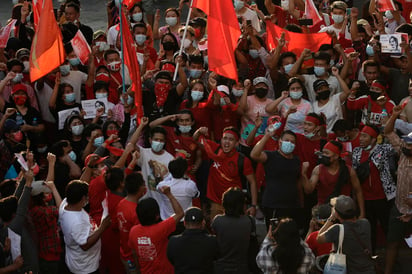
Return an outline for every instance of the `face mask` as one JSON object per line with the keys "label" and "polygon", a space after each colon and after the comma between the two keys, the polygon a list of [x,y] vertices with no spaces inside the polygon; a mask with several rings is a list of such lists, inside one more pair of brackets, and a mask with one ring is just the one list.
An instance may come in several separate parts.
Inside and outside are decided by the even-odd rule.
{"label": "face mask", "polygon": [[100,41],[95,43],[96,45],[97,47],[98,45],[99,51],[103,52],[109,49],[110,47],[106,42]]}
{"label": "face mask", "polygon": [[325,166],[329,166],[331,165],[331,161],[330,157],[322,155],[319,158],[319,163],[325,165]]}
{"label": "face mask", "polygon": [[76,97],[75,93],[68,93],[70,94],[65,94],[64,97],[64,101],[67,103],[71,103],[75,101]]}
{"label": "face mask", "polygon": [[177,17],[166,17],[165,20],[166,24],[172,27],[176,25],[177,23]]}
{"label": "face mask", "polygon": [[122,61],[114,61],[110,63],[106,66],[112,71],[115,71],[116,72],[120,70],[121,62]]}
{"label": "face mask", "polygon": [[309,139],[310,139],[316,135],[312,132],[310,133],[305,133],[304,136]]}
{"label": "face mask", "polygon": [[70,65],[63,65],[59,67],[60,71],[62,76],[67,76],[70,72]]}
{"label": "face mask", "polygon": [[107,98],[108,97],[107,93],[96,93],[95,97],[97,98],[95,99],[100,99]]}
{"label": "face mask", "polygon": [[12,134],[13,135],[13,139],[17,142],[21,142],[23,139],[23,133],[20,131],[18,131]]}
{"label": "face mask", "polygon": [[317,93],[316,98],[316,100],[325,100],[329,98],[330,96],[330,90],[325,90],[327,91],[324,91]]}
{"label": "face mask", "polygon": [[183,42],[183,47],[186,48],[190,47],[190,46],[192,43],[192,41],[186,38],[184,38],[182,44]]}
{"label": "face mask", "polygon": [[144,15],[140,12],[138,13],[136,13],[132,15],[133,21],[138,22],[140,22],[142,20],[143,16]]}
{"label": "face mask", "polygon": [[281,145],[280,150],[285,154],[289,154],[293,152],[295,147],[295,144],[292,143],[288,141],[281,141]]}
{"label": "face mask", "polygon": [[268,91],[268,89],[264,88],[256,88],[255,91],[256,96],[259,98],[263,98],[267,95]]}
{"label": "face mask", "polygon": [[[132,105],[134,100],[132,96],[128,95],[127,101],[127,105]],[[122,96],[120,99],[122,104],[123,104],[124,106],[125,102],[123,98]]]}
{"label": "face mask", "polygon": [[368,44],[366,48],[366,54],[369,56],[374,56],[374,50],[372,46]]}
{"label": "face mask", "polygon": [[334,22],[338,24],[343,22],[344,18],[344,17],[345,16],[341,15],[332,14],[332,18]]}
{"label": "face mask", "polygon": [[107,130],[106,133],[107,136],[116,135],[118,136],[119,131],[117,130]]}
{"label": "face mask", "polygon": [[225,106],[226,104],[226,102],[224,98],[220,98],[220,106]]}
{"label": "face mask", "polygon": [[204,92],[195,90],[192,90],[191,93],[191,97],[193,101],[197,102],[201,100],[203,98]]}
{"label": "face mask", "polygon": [[244,6],[245,3],[243,1],[235,0],[234,3],[234,7],[236,11],[237,11],[241,10]]}
{"label": "face mask", "polygon": [[70,158],[73,162],[76,162],[77,158],[77,156],[75,152],[74,151],[70,151],[70,153],[68,154]]}
{"label": "face mask", "polygon": [[320,76],[324,75],[326,70],[325,69],[324,67],[315,66],[314,68],[314,72],[316,76]]}
{"label": "face mask", "polygon": [[13,99],[15,103],[15,104],[20,106],[24,105],[27,99],[27,96],[25,95],[15,95],[13,98]]}
{"label": "face mask", "polygon": [[201,77],[199,76],[201,76],[203,71],[198,69],[191,69],[189,70],[190,74],[190,77],[193,78],[197,79]]}
{"label": "face mask", "polygon": [[282,9],[286,10],[286,12],[289,8],[289,0],[281,0],[281,5]]}
{"label": "face mask", "polygon": [[173,50],[175,45],[174,42],[166,41],[168,42],[165,42],[161,45],[163,45],[163,49],[166,51],[168,51]]}
{"label": "face mask", "polygon": [[147,38],[147,36],[143,34],[136,34],[135,37],[135,39],[138,45],[143,45]]}
{"label": "face mask", "polygon": [[204,64],[207,65],[208,65],[208,56],[203,56]]}
{"label": "face mask", "polygon": [[392,12],[388,10],[386,11],[385,12],[385,17],[389,20],[393,19],[394,17],[392,13],[390,13]]}
{"label": "face mask", "polygon": [[164,143],[163,142],[153,141],[152,140],[151,147],[154,152],[159,152],[163,149],[164,145]]}
{"label": "face mask", "polygon": [[303,96],[303,92],[301,91],[292,91],[290,92],[289,93],[289,94],[291,98],[296,100],[301,98]]}
{"label": "face mask", "polygon": [[280,128],[281,126],[281,122],[277,122],[273,124],[268,127],[268,131],[271,132],[272,132]]}
{"label": "face mask", "polygon": [[244,91],[243,89],[237,89],[233,88],[232,90],[232,94],[236,97],[239,97],[243,95]]}
{"label": "face mask", "polygon": [[81,123],[81,125],[72,126],[71,128],[72,132],[72,134],[76,136],[80,136],[83,133],[84,127]]}
{"label": "face mask", "polygon": [[180,125],[179,127],[179,131],[182,133],[189,133],[191,129],[191,126],[190,125],[186,126],[184,126]]}
{"label": "face mask", "polygon": [[30,68],[30,62],[28,61],[23,61],[24,68],[24,72],[27,72],[25,73],[29,72]]}
{"label": "face mask", "polygon": [[12,80],[13,83],[17,83],[21,82],[23,78],[23,74],[21,73],[16,73],[15,77],[12,79]]}
{"label": "face mask", "polygon": [[249,55],[254,59],[257,59],[259,56],[258,50],[254,49],[250,49],[249,51]]}
{"label": "face mask", "polygon": [[404,147],[402,147],[402,150],[401,148],[403,154],[408,157],[411,157],[412,155],[412,150],[410,149],[408,149]]}
{"label": "face mask", "polygon": [[94,142],[94,146],[96,147],[100,147],[104,142],[104,137],[102,136],[95,138]]}
{"label": "face mask", "polygon": [[341,142],[347,142],[349,138],[346,136],[342,137],[337,137],[337,140]]}
{"label": "face mask", "polygon": [[293,68],[294,64],[289,64],[284,66],[283,66],[285,73],[288,74],[291,70]]}
{"label": "face mask", "polygon": [[73,58],[69,59],[69,62],[71,66],[76,66],[80,65],[80,61],[79,58],[75,57],[77,58]]}

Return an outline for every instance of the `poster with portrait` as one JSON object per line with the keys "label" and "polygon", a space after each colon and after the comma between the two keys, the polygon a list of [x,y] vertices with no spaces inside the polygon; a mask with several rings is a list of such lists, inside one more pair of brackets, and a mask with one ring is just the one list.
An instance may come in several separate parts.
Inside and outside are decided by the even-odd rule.
{"label": "poster with portrait", "polygon": [[402,53],[402,49],[400,45],[402,41],[402,34],[398,33],[394,33],[396,34],[388,34],[380,35],[381,51],[383,53],[389,53],[394,54],[398,53],[398,54]]}
{"label": "poster with portrait", "polygon": [[99,99],[85,100],[81,101],[81,103],[82,107],[86,114],[83,119],[91,119],[96,117],[96,110],[100,108],[104,108],[104,114],[101,116],[103,117],[107,116],[108,110],[109,108],[107,98],[103,98]]}
{"label": "poster with portrait", "polygon": [[65,120],[66,122],[67,117],[73,114],[80,114],[80,109],[77,107],[73,108],[64,110],[58,112],[58,129],[61,130],[64,128]]}

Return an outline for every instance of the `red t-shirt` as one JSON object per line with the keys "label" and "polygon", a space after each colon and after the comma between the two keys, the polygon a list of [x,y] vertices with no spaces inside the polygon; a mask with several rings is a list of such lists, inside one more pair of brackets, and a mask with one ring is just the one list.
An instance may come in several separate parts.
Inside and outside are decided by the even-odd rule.
{"label": "red t-shirt", "polygon": [[131,228],[140,223],[137,216],[136,211],[137,204],[128,200],[124,198],[119,203],[117,207],[117,214],[116,218],[120,235],[120,254],[123,260],[127,261],[128,260],[132,260],[132,255],[131,250],[128,244],[129,237],[129,233]]}
{"label": "red t-shirt", "polygon": [[306,240],[306,242],[313,252],[315,256],[319,256],[323,255],[328,254],[331,252],[332,248],[332,243],[328,243],[320,244],[318,243],[316,238],[317,238],[319,231],[315,231],[311,233]]}
{"label": "red t-shirt", "polygon": [[318,158],[316,154],[315,153],[316,151],[320,151],[320,139],[318,140],[312,140],[308,138],[301,134],[296,134],[297,139],[296,146],[295,151],[294,149],[294,154],[298,156],[301,161],[301,163],[305,162],[309,162],[309,167],[307,173],[309,179],[314,168],[317,164]]}
{"label": "red t-shirt", "polygon": [[197,142],[194,141],[192,136],[188,137],[187,136],[177,135],[174,127],[163,126],[167,132],[166,151],[170,153],[170,154],[174,156],[178,153],[183,153],[188,161],[189,170],[192,167],[196,159]]}
{"label": "red t-shirt", "polygon": [[174,268],[168,260],[167,255],[168,236],[176,229],[176,223],[172,216],[164,221],[150,226],[143,226],[140,224],[132,227],[129,236],[129,247],[136,252],[139,261],[140,271],[143,274],[150,274],[154,273],[159,274],[174,274]]}
{"label": "red t-shirt", "polygon": [[[317,186],[317,188],[318,204],[322,204],[326,203],[326,199],[332,194],[338,181],[339,177],[339,171],[335,174],[331,174],[324,165],[320,165],[319,172],[319,182]],[[343,185],[339,194],[350,196],[352,187],[350,182],[348,182]],[[350,173],[351,168],[352,167],[348,166],[347,167]]]}
{"label": "red t-shirt", "polygon": [[371,99],[370,96],[365,95],[354,99],[349,97],[347,101],[347,108],[350,110],[362,110],[363,113],[362,118],[362,123],[365,124],[366,117],[363,116],[367,114],[369,106],[370,101],[370,113],[369,122],[376,125],[380,125],[382,113],[383,109],[385,109],[388,115],[391,115],[393,109],[395,105],[393,101],[388,97],[386,95],[387,101],[383,107],[377,104],[377,102]]}
{"label": "red t-shirt", "polygon": [[[157,60],[158,56],[156,51],[153,47],[147,46],[146,45],[146,50],[150,51],[149,52],[149,60],[147,64],[146,65],[146,70],[152,70],[155,68],[155,64]],[[139,53],[143,54],[145,53],[145,49],[140,49],[136,48],[136,51]]]}
{"label": "red t-shirt", "polygon": [[192,113],[194,117],[195,121],[195,129],[197,129],[201,127],[208,127],[210,131],[212,122],[211,117],[211,109],[208,107],[206,102],[200,102],[196,107],[190,108],[186,107],[187,101],[189,100],[184,100],[181,104],[179,110],[185,109],[189,109]]}
{"label": "red t-shirt", "polygon": [[[232,155],[228,156],[227,153],[223,160],[217,162],[213,162],[209,170],[209,174],[207,188],[207,197],[211,200],[216,203],[221,204],[222,200],[222,195],[228,188],[233,187],[237,187],[242,188],[241,177],[239,173],[238,166],[238,160],[239,154],[236,150]],[[246,157],[244,157],[243,175],[247,176],[254,172],[250,159]],[[209,140],[207,140],[213,151],[221,150],[220,145]]]}
{"label": "red t-shirt", "polygon": [[103,209],[101,204],[105,197],[107,189],[104,179],[103,175],[101,175],[95,178],[94,178],[90,181],[89,188],[89,202],[90,210],[89,214],[91,217],[94,223],[98,226],[100,225]]}
{"label": "red t-shirt", "polygon": [[213,125],[212,125],[214,137],[214,140],[219,141],[222,137],[223,129],[227,127],[231,127],[240,128],[240,115],[237,113],[235,108],[230,108],[222,110],[218,109],[212,111],[212,121]]}
{"label": "red t-shirt", "polygon": [[[359,182],[361,183],[362,191],[364,198],[364,200],[373,200],[384,199],[387,197],[386,196],[383,189],[382,184],[380,177],[379,171],[373,163],[372,161],[369,161],[370,172],[369,177],[363,182]],[[360,161],[360,163],[367,161],[369,156],[369,152],[364,150],[363,149]]]}
{"label": "red t-shirt", "polygon": [[109,90],[108,101],[112,102],[113,104],[117,104],[119,101],[119,97],[118,88],[122,83],[122,77],[120,72],[119,71],[115,72],[111,71],[110,73]]}

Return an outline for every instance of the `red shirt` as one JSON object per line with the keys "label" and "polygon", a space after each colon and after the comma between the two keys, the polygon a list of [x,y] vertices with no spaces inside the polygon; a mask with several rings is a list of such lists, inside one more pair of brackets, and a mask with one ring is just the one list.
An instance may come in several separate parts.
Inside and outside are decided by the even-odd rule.
{"label": "red shirt", "polygon": [[319,256],[323,255],[328,254],[331,252],[332,248],[332,243],[328,243],[320,244],[317,242],[317,238],[319,231],[315,231],[311,233],[306,240],[306,242],[313,252],[316,257]]}
{"label": "red shirt", "polygon": [[211,109],[208,107],[206,102],[200,102],[196,107],[190,108],[186,107],[187,103],[188,100],[184,100],[181,104],[179,110],[185,109],[189,109],[192,113],[194,117],[195,121],[195,129],[197,129],[201,127],[208,127],[210,132],[212,123],[211,114]]}
{"label": "red shirt", "polygon": [[368,111],[370,101],[370,115],[369,119],[371,124],[380,125],[381,123],[381,117],[383,109],[386,109],[387,114],[390,115],[392,114],[392,111],[395,105],[393,101],[386,96],[387,100],[383,107],[379,105],[373,100],[368,96],[365,95],[355,99],[349,97],[347,101],[347,108],[350,110],[362,110],[363,114],[362,115],[362,123],[365,124],[366,115]]}
{"label": "red shirt", "polygon": [[212,121],[213,125],[212,125],[214,137],[214,140],[219,141],[222,137],[223,129],[227,127],[231,127],[240,128],[240,115],[235,111],[237,110],[233,108],[230,108],[222,110],[217,109],[213,111],[212,112]]}
{"label": "red shirt", "polygon": [[147,64],[146,65],[146,70],[152,70],[155,68],[155,64],[157,60],[158,56],[156,51],[153,47],[147,46],[146,45],[146,49],[144,49],[140,49],[136,48],[136,50],[139,54],[140,53],[144,54],[146,50],[149,52],[149,59]]}
{"label": "red shirt", "polygon": [[[319,170],[319,182],[317,186],[317,188],[318,204],[322,204],[326,203],[327,198],[334,192],[334,190],[339,178],[339,169],[335,174],[331,174],[324,165],[321,164]],[[343,185],[339,194],[350,196],[352,187],[350,182],[348,182]],[[351,169],[351,167],[350,166],[347,166],[349,173]]]}
{"label": "red shirt", "polygon": [[[372,161],[369,161],[370,172],[369,177],[363,182],[359,182],[361,183],[362,191],[364,198],[364,200],[371,200],[386,199],[386,196],[383,189],[382,184],[380,177],[379,171]],[[362,154],[361,156],[360,163],[362,163],[368,160],[369,156],[369,152],[364,150],[362,150]]]}
{"label": "red shirt", "polygon": [[154,274],[152,273],[161,274],[174,274],[174,268],[169,261],[166,253],[168,242],[168,237],[176,228],[176,223],[172,216],[164,221],[150,226],[143,226],[140,224],[132,227],[129,236],[129,247],[136,252],[139,261],[140,271],[143,274]]}
{"label": "red shirt", "polygon": [[[257,163],[255,175],[256,175],[257,188],[260,189],[261,186],[266,186],[264,165],[261,163]],[[264,150],[267,151],[274,151],[278,150],[279,146],[279,145],[278,141],[277,141],[272,138],[270,138],[265,145]],[[256,136],[253,145],[254,146],[262,139],[264,135]]]}
{"label": "red shirt", "polygon": [[117,104],[119,101],[119,97],[118,88],[122,83],[122,77],[120,72],[119,71],[115,72],[111,71],[110,73],[109,90],[108,101],[112,102],[113,104]]}
{"label": "red shirt", "polygon": [[317,164],[318,158],[315,154],[316,151],[320,151],[320,139],[318,140],[312,140],[308,138],[301,134],[296,134],[297,139],[296,146],[295,151],[294,149],[294,154],[298,156],[301,161],[301,163],[305,162],[309,162],[309,166],[307,174],[307,175],[309,179],[314,168]]}
{"label": "red shirt", "polygon": [[126,261],[128,260],[132,260],[132,253],[130,248],[128,244],[129,237],[129,233],[131,228],[140,223],[137,216],[136,211],[137,204],[129,201],[125,198],[119,202],[117,209],[117,214],[116,218],[120,235],[120,254],[122,259]]}
{"label": "red shirt", "polygon": [[[275,5],[275,10],[273,14],[275,15],[277,19],[276,23],[279,27],[283,28],[287,26],[286,25],[290,24],[294,24],[298,25],[299,24],[298,20],[287,11],[280,7]],[[301,14],[303,14],[302,11]]]}
{"label": "red shirt", "polygon": [[89,214],[96,225],[99,226],[100,224],[103,210],[102,206],[102,202],[106,196],[107,187],[106,187],[103,175],[101,175],[91,180],[89,186],[89,200],[90,210]]}
{"label": "red shirt", "polygon": [[174,156],[178,153],[183,153],[188,161],[189,168],[193,166],[196,158],[197,142],[194,141],[192,136],[188,137],[187,136],[177,135],[174,127],[162,126],[166,129],[167,133],[166,151],[170,153],[170,154]]}

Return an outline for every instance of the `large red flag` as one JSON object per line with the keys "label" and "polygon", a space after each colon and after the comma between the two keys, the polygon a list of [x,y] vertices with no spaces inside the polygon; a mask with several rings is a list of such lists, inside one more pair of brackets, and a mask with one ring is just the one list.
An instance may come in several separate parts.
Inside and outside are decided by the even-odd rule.
{"label": "large red flag", "polygon": [[311,25],[315,25],[322,21],[323,19],[320,15],[315,5],[314,4],[313,0],[305,0],[305,13],[304,13],[307,19],[311,19],[313,20],[313,24]]}
{"label": "large red flag", "polygon": [[384,12],[388,10],[391,11],[391,10],[395,10],[396,8],[392,0],[378,0],[377,4],[376,2],[377,9],[378,7],[379,12]]}
{"label": "large red flag", "polygon": [[7,44],[8,40],[10,36],[11,31],[15,25],[15,23],[18,21],[15,19],[13,19],[4,27],[0,29],[0,48],[5,48]]}
{"label": "large red flag", "polygon": [[73,50],[83,65],[87,65],[88,60],[91,52],[91,49],[86,40],[84,36],[80,30],[78,30],[76,34],[72,39],[70,42],[72,46]]}
{"label": "large red flag", "polygon": [[42,8],[43,0],[34,0],[32,1],[33,13],[34,23],[34,27],[36,30],[39,22],[40,13]]}
{"label": "large red flag", "polygon": [[193,7],[198,8],[205,12],[208,16],[208,51],[209,69],[220,75],[236,80],[238,79],[236,63],[234,53],[240,34],[239,24],[235,13],[233,5],[231,0],[193,0]]}
{"label": "large red flag", "polygon": [[315,33],[307,34],[297,33],[291,32],[281,28],[274,24],[270,20],[266,20],[267,32],[267,42],[269,50],[276,48],[278,42],[277,38],[280,38],[282,33],[285,32],[285,40],[286,42],[283,51],[281,52],[290,51],[294,53],[299,56],[305,48],[309,49],[313,52],[317,52],[322,44],[331,44],[331,38],[329,34],[325,33]]}
{"label": "large red flag", "polygon": [[44,0],[42,10],[41,9],[39,24],[34,37],[31,49],[30,60],[30,77],[32,82],[33,82],[47,74],[54,69],[59,66],[64,62],[65,58],[64,48],[62,40],[62,35],[54,16],[52,0]]}
{"label": "large red flag", "polygon": [[137,113],[138,117],[143,117],[142,100],[142,89],[139,64],[137,59],[137,55],[135,43],[130,31],[128,22],[124,13],[125,12],[121,12],[122,20],[122,27],[121,31],[123,42],[123,54],[124,62],[128,69],[132,83],[132,89],[135,94],[135,104],[137,108]]}

